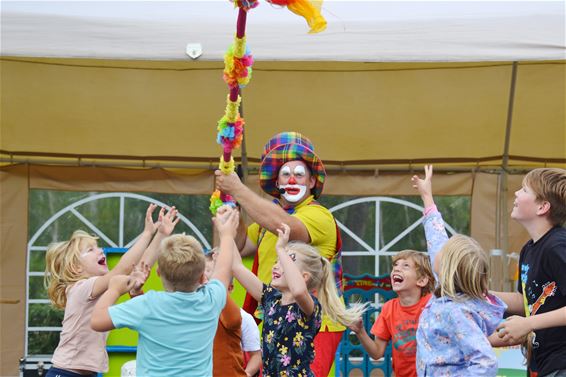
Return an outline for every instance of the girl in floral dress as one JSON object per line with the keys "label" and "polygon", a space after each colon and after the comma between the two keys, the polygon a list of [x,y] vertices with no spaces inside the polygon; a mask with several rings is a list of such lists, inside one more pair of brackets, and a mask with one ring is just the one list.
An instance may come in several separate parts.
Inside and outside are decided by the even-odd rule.
{"label": "girl in floral dress", "polygon": [[321,256],[313,246],[300,242],[288,243],[290,228],[284,223],[278,231],[279,238],[275,248],[279,259],[272,269],[272,282],[268,285],[263,283],[241,263],[240,255],[234,247],[233,275],[261,305],[263,312],[262,355],[264,377],[315,377],[309,366],[314,358],[314,338],[319,331],[323,312],[336,321],[348,326],[359,320],[366,307],[357,305],[347,309],[338,296],[335,285],[332,268],[328,260]]}

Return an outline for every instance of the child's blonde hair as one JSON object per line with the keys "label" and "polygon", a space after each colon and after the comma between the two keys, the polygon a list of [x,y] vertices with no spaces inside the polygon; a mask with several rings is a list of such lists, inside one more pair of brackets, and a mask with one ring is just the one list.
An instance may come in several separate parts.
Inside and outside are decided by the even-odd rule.
{"label": "child's blonde hair", "polygon": [[320,255],[316,248],[302,242],[291,242],[286,246],[287,251],[295,254],[303,272],[307,272],[310,276],[307,282],[308,291],[317,291],[317,297],[321,304],[323,313],[328,315],[333,321],[342,323],[347,326],[354,324],[359,320],[366,309],[366,305],[360,305],[356,304],[347,309],[338,295],[331,265],[329,261]]}
{"label": "child's blonde hair", "polygon": [[524,178],[522,183],[532,189],[536,196],[537,202],[546,201],[550,203],[549,220],[554,225],[563,225],[566,221],[566,170],[557,168],[540,168],[530,171]]}
{"label": "child's blonde hair", "polygon": [[417,275],[417,279],[425,278],[429,279],[427,283],[421,290],[421,296],[425,296],[425,295],[434,291],[435,285],[435,278],[432,269],[429,256],[425,253],[413,250],[404,250],[393,256],[392,261],[394,265],[398,260],[403,259],[410,259],[414,262],[415,268]]}
{"label": "child's blonde hair", "polygon": [[441,257],[440,263],[439,286],[435,293],[436,297],[446,296],[454,300],[461,300],[465,298],[473,298],[484,299],[488,290],[489,268],[489,261],[485,252],[478,242],[470,237],[463,235],[454,235],[445,244],[439,253],[438,257]]}
{"label": "child's blonde hair", "polygon": [[68,241],[49,244],[46,254],[46,271],[44,284],[47,288],[49,297],[55,307],[64,309],[67,301],[66,290],[68,286],[80,280],[86,278],[82,272],[82,265],[80,259],[81,248],[85,240],[96,242],[97,238],[81,230],[76,230]]}
{"label": "child's blonde hair", "polygon": [[201,244],[193,237],[181,234],[176,234],[168,237],[163,240],[161,244],[161,249],[158,259],[158,264],[160,273],[171,286],[174,291],[192,292],[199,286],[199,281],[204,272],[205,266],[205,258]]}

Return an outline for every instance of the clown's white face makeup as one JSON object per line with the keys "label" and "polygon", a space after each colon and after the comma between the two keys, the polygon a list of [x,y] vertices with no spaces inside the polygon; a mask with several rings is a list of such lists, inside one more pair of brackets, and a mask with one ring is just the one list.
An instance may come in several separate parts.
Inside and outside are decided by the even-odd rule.
{"label": "clown's white face makeup", "polygon": [[286,192],[280,194],[287,203],[296,203],[310,194],[310,190],[314,184],[308,171],[305,164],[301,161],[292,161],[283,165],[279,172],[278,183],[278,187]]}
{"label": "clown's white face makeup", "polygon": [[[295,176],[296,177],[304,177],[306,174],[306,170],[304,166],[302,165],[298,165],[294,167],[293,173]],[[291,175],[290,174],[291,170],[289,166],[285,166],[283,167],[284,171],[283,173]]]}
{"label": "clown's white face makeup", "polygon": [[[295,203],[305,196],[306,190],[306,186],[302,185],[287,185],[283,187],[281,187],[287,191],[282,195],[285,200],[290,203]],[[298,192],[295,194],[291,194],[286,190],[296,190],[298,187]]]}

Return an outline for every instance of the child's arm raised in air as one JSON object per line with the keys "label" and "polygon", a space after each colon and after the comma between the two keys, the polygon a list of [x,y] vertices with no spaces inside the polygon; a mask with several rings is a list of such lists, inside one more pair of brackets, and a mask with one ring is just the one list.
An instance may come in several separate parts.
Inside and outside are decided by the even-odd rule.
{"label": "child's arm raised in air", "polygon": [[211,279],[219,279],[227,290],[232,280],[232,272],[233,250],[236,246],[234,240],[237,230],[239,219],[239,213],[233,209],[227,206],[224,206],[219,208],[216,215],[213,219],[213,223],[217,230],[220,237],[220,251],[217,257],[215,267]]}
{"label": "child's arm raised in air", "polygon": [[122,294],[126,293],[134,287],[136,283],[136,279],[127,275],[114,275],[110,280],[108,288],[98,300],[93,310],[91,321],[91,328],[96,331],[102,332],[111,330],[115,328],[107,309],[114,304]]}
{"label": "child's arm raised in air", "polygon": [[241,256],[236,244],[232,238],[232,242],[227,238],[223,244],[221,236],[221,250],[224,252],[230,252],[231,250],[233,256],[231,269],[233,275],[236,279],[256,301],[260,302],[263,294],[263,284],[256,275],[255,275],[243,265]]}
{"label": "child's arm raised in air", "polygon": [[238,230],[235,239],[236,244],[241,256],[245,257],[253,255],[257,252],[257,245],[248,238],[247,233],[247,228],[246,224],[242,215],[242,210],[239,208],[238,210],[240,214],[240,218]]}
{"label": "child's arm raised in air", "polygon": [[232,248],[233,254],[232,273],[236,279],[256,301],[260,302],[263,294],[263,284],[260,279],[244,266],[241,256],[237,248],[234,243],[234,247]]}
{"label": "child's arm raised in air", "polygon": [[158,257],[160,244],[163,239],[172,234],[173,230],[180,220],[178,216],[178,211],[173,205],[166,214],[164,207],[160,210],[158,222],[157,231],[151,242],[145,251],[141,260],[145,264],[151,267],[154,265]]}
{"label": "child's arm raised in air", "polygon": [[348,328],[355,333],[366,352],[374,359],[377,360],[383,357],[388,342],[376,336],[374,340],[368,335],[363,324],[362,318]]}
{"label": "child's arm raised in air", "polygon": [[131,248],[122,256],[117,264],[109,273],[114,275],[121,274],[128,274],[132,271],[132,266],[137,264],[142,257],[153,236],[159,225],[159,220],[154,223],[152,218],[152,214],[156,207],[156,204],[150,204],[146,212],[144,230]]}
{"label": "child's arm raised in air", "polygon": [[120,259],[120,260],[116,266],[106,274],[96,279],[91,295],[94,298],[99,296],[107,290],[111,278],[116,275],[129,275],[133,268],[140,260],[159,224],[160,223],[153,223],[152,214],[156,207],[156,204],[150,204],[146,212],[144,230],[134,244]]}
{"label": "child's arm raised in air", "polygon": [[294,256],[287,253],[286,247],[289,239],[291,228],[283,222],[277,230],[278,234],[278,239],[276,245],[276,250],[281,268],[283,269],[290,292],[302,311],[306,316],[310,317],[314,311],[314,302],[310,294],[303,276],[301,272],[296,265]]}
{"label": "child's arm raised in air", "polygon": [[179,217],[175,218],[179,213],[173,205],[165,215],[165,208],[160,209],[157,225],[158,223],[158,229],[150,244],[145,251],[141,260],[138,265],[140,270],[145,270],[148,266],[149,271],[141,285],[128,293],[133,297],[144,293],[143,292],[142,288],[149,275],[152,267],[155,263],[158,257],[159,249],[162,240],[171,234],[180,219]]}
{"label": "child's arm raised in air", "polygon": [[425,165],[425,178],[422,179],[415,175],[411,178],[413,186],[419,192],[425,208],[425,217],[423,223],[425,230],[425,234],[427,242],[427,247],[431,261],[431,264],[434,265],[434,260],[437,254],[448,239],[448,236],[444,226],[444,222],[440,213],[436,208],[433,198],[432,191],[432,182],[433,169],[432,165]]}

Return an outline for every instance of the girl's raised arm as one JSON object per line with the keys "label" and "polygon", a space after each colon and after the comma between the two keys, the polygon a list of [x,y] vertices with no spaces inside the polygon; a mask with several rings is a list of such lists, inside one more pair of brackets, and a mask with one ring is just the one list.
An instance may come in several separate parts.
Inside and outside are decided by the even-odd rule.
{"label": "girl's raised arm", "polygon": [[427,244],[427,248],[432,265],[434,266],[434,261],[439,251],[449,238],[445,229],[444,222],[440,213],[436,208],[433,198],[432,191],[432,182],[433,169],[432,165],[425,165],[425,178],[422,179],[415,175],[411,178],[413,187],[419,192],[425,208],[425,217],[423,222]]}
{"label": "girl's raised arm", "polygon": [[235,243],[233,243],[232,251],[233,255],[232,271],[233,275],[246,290],[256,301],[260,302],[263,294],[263,284],[260,279],[249,270],[243,265],[241,257],[238,251]]}
{"label": "girl's raised arm", "polygon": [[284,272],[290,292],[302,311],[309,317],[314,313],[314,302],[310,294],[304,277],[291,254],[287,254],[286,246],[288,242],[291,229],[287,224],[282,223],[280,228],[277,230],[279,239],[276,244],[276,249],[280,264]]}
{"label": "girl's raised arm", "polygon": [[116,266],[106,274],[96,279],[91,295],[92,298],[98,297],[108,289],[108,285],[111,278],[116,275],[129,275],[135,265],[139,262],[159,225],[159,222],[153,223],[152,214],[156,207],[156,204],[150,204],[146,212],[145,221],[145,226],[143,231],[135,243],[120,259],[120,260]]}

